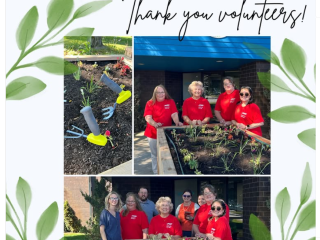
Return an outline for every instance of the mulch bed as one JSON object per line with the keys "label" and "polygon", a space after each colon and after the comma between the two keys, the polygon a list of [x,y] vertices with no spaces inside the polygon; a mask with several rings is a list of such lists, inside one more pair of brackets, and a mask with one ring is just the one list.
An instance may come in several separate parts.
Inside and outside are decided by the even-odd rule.
{"label": "mulch bed", "polygon": [[[166,129],[165,132],[172,157],[178,174],[195,174],[195,169],[190,169],[189,162],[185,158],[185,150],[192,154],[198,165],[198,170],[203,174],[270,174],[271,169],[270,160],[271,150],[270,146],[261,143],[241,132],[237,133],[233,132],[231,134],[229,129],[222,128],[218,131],[212,129],[206,129],[205,133],[200,133],[196,140],[196,141],[187,135],[184,129],[176,129],[174,135],[171,129]],[[254,172],[254,164],[253,159],[257,159],[259,150],[262,148],[262,144],[264,146],[261,154],[260,165],[256,165],[256,172]],[[243,147],[246,140],[248,141],[241,155],[239,152],[241,142]],[[221,159],[226,159],[225,164]],[[175,144],[175,149],[172,144],[171,141]],[[222,139],[227,139],[227,142],[226,142]],[[180,166],[182,166],[182,172]],[[235,156],[233,160],[231,159]]]}
{"label": "mulch bed", "polygon": [[117,62],[112,62],[97,62],[98,66],[94,67],[92,62],[84,62],[81,68],[81,77],[78,81],[74,79],[73,75],[65,75],[64,80],[65,90],[64,99],[68,101],[64,104],[64,134],[70,136],[65,130],[72,130],[72,125],[84,130],[84,135],[89,135],[91,132],[83,116],[80,112],[83,98],[80,91],[81,87],[85,87],[90,82],[91,76],[94,76],[94,82],[102,88],[90,94],[84,89],[85,96],[90,98],[92,110],[100,129],[101,134],[104,134],[106,130],[110,130],[113,142],[117,147],[113,149],[109,141],[104,147],[93,144],[87,141],[84,137],[73,139],[64,139],[64,174],[88,174],[92,175],[101,173],[118,165],[132,159],[132,97],[117,106],[112,118],[103,121],[102,109],[108,107],[113,106],[117,99],[118,95],[105,85],[99,81],[107,64],[111,69],[111,79],[119,85],[124,84],[125,86],[124,90],[130,90],[132,93],[132,83],[131,72],[126,76],[120,76],[120,70],[113,69],[113,65]]}

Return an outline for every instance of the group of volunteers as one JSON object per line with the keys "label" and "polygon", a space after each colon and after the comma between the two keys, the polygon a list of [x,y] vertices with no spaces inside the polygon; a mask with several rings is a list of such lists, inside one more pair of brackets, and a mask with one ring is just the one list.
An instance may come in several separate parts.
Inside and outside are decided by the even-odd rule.
{"label": "group of volunteers", "polygon": [[216,199],[217,195],[215,189],[212,185],[208,184],[204,186],[202,195],[198,195],[198,204],[191,201],[192,199],[192,190],[184,190],[182,196],[183,202],[177,208],[174,216],[170,214],[173,209],[173,204],[170,197],[160,197],[156,204],[148,199],[148,191],[146,187],[140,187],[138,195],[131,192],[127,193],[126,199],[124,207],[119,195],[112,190],[105,199],[105,208],[102,212],[100,218],[100,232],[102,240],[147,239],[148,235],[160,235],[164,238],[169,235],[174,238],[189,237],[193,236],[217,240],[232,240],[231,230],[229,224],[229,207],[222,199]]}
{"label": "group of volunteers", "polygon": [[[147,137],[150,147],[152,162],[152,169],[154,174],[157,174],[157,127],[172,126],[172,119],[176,126],[189,125],[193,125],[193,126],[206,124],[213,116],[210,104],[208,100],[202,97],[204,90],[202,82],[198,81],[193,81],[188,88],[191,97],[186,99],[183,104],[182,113],[183,123],[179,122],[178,111],[175,102],[170,96],[163,85],[156,86],[151,99],[146,103],[144,115],[147,125],[144,135]],[[233,124],[238,128],[242,130],[248,130],[260,136],[262,136],[261,126],[265,123],[264,122],[260,109],[253,101],[253,91],[249,86],[245,86],[238,90],[235,88],[235,84],[232,77],[225,77],[223,80],[223,84],[225,91],[219,95],[215,106],[214,113],[219,122],[225,126]]]}

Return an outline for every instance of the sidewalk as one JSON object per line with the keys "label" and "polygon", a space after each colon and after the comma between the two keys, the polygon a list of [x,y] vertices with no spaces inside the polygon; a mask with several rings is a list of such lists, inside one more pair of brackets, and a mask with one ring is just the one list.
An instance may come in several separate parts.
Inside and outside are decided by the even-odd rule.
{"label": "sidewalk", "polygon": [[134,134],[134,174],[137,175],[153,175],[152,167],[152,163],[149,145],[147,139],[144,135],[143,136],[144,132],[143,130],[142,132]]}

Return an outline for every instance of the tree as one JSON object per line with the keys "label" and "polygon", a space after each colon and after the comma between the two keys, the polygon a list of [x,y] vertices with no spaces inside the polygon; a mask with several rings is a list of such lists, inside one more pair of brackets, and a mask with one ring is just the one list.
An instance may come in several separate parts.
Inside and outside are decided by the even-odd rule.
{"label": "tree", "polygon": [[103,43],[102,42],[102,37],[91,37],[91,48],[100,48],[104,47]]}
{"label": "tree", "polygon": [[68,201],[65,201],[64,206],[64,218],[65,230],[70,231],[75,233],[79,232],[82,226],[81,225],[81,220],[77,218],[74,211],[69,204]]}

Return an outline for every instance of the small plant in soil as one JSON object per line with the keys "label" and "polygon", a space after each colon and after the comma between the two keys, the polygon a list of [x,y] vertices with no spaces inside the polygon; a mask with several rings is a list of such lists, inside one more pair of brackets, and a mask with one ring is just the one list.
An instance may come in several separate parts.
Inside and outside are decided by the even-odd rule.
{"label": "small plant in soil", "polygon": [[234,171],[234,170],[230,168],[237,154],[237,153],[234,154],[232,158],[230,163],[228,163],[229,161],[229,155],[232,153],[230,152],[226,155],[224,154],[221,158],[222,161],[224,165],[224,171],[221,173],[228,173],[232,171]]}
{"label": "small plant in soil", "polygon": [[93,76],[92,74],[91,79],[89,84],[88,82],[86,87],[82,87],[82,89],[84,89],[89,93],[91,94],[92,93],[98,89],[101,89],[101,87],[94,83],[93,80]]}
{"label": "small plant in soil", "polygon": [[261,169],[261,159],[262,153],[264,149],[264,145],[262,145],[260,149],[259,149],[257,154],[255,158],[251,152],[252,159],[250,161],[250,165],[251,163],[253,168],[253,172],[256,176],[256,174],[263,174],[264,169],[270,164],[270,162],[268,163]]}
{"label": "small plant in soil", "polygon": [[244,150],[247,145],[249,141],[248,137],[243,143],[244,137],[242,136],[240,143],[239,151],[239,155],[242,155],[244,152]]}
{"label": "small plant in soil", "polygon": [[110,79],[111,77],[110,73],[111,71],[111,70],[109,66],[106,66],[105,69],[105,73]]}
{"label": "small plant in soil", "polygon": [[90,100],[89,95],[86,99],[85,97],[83,89],[80,89],[81,93],[83,97],[82,103],[82,107],[88,106],[92,105],[90,104],[94,102],[90,102]]}
{"label": "small plant in soil", "polygon": [[206,130],[206,126],[208,125],[204,124],[206,125],[202,125],[201,128],[201,133],[203,133],[204,134]]}
{"label": "small plant in soil", "polygon": [[192,138],[193,141],[196,142],[198,137],[201,132],[201,129],[198,129],[198,127],[193,127],[192,125],[189,127],[185,128],[185,131],[188,136],[188,137]]}
{"label": "small plant in soil", "polygon": [[95,70],[98,66],[97,62],[96,62],[92,65]]}
{"label": "small plant in soil", "polygon": [[116,147],[113,143],[112,141],[113,139],[111,135],[111,133],[108,129],[105,133],[106,138],[108,139],[112,147],[112,149],[115,149]]}
{"label": "small plant in soil", "polygon": [[76,80],[80,80],[81,72],[80,66],[79,68],[78,66],[78,70],[74,73],[73,74],[74,79]]}

